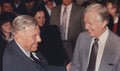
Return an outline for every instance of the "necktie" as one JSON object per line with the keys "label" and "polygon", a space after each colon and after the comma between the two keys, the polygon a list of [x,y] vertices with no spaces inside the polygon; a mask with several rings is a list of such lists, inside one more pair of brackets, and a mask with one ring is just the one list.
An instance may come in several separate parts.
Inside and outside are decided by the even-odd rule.
{"label": "necktie", "polygon": [[45,68],[45,66],[41,63],[39,59],[35,58],[32,53],[33,52],[30,52],[30,56],[33,60],[35,62],[39,65],[40,65]]}
{"label": "necktie", "polygon": [[38,64],[40,64],[40,61],[36,58],[34,57],[32,53],[30,53],[30,56],[33,60],[35,62]]}
{"label": "necktie", "polygon": [[60,30],[61,28],[61,34],[62,40],[66,40],[65,34],[66,36],[66,30],[67,18],[67,8],[65,6],[64,9],[62,17],[62,22],[60,28],[61,26]]}
{"label": "necktie", "polygon": [[93,42],[91,53],[89,63],[87,70],[88,71],[95,71],[95,67],[97,54],[98,50],[98,40],[100,39],[96,38],[94,40],[94,44]]}

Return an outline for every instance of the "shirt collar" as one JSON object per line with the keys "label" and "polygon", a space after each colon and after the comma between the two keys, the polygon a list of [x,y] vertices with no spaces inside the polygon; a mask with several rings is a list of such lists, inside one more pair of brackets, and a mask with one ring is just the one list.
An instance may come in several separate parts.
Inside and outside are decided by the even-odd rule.
{"label": "shirt collar", "polygon": [[64,9],[64,7],[67,7],[67,9],[72,8],[73,3],[70,4],[66,6],[62,4],[62,8]]}
{"label": "shirt collar", "polygon": [[[109,31],[108,27],[106,27],[106,29],[104,33],[97,39],[102,40],[108,37]],[[94,40],[96,37],[93,37]]]}

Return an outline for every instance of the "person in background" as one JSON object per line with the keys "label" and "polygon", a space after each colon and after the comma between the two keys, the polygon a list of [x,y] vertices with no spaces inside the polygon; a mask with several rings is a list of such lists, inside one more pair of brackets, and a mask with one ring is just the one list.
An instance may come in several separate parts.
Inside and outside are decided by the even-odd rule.
{"label": "person in background", "polygon": [[13,14],[17,16],[18,14],[13,11],[12,2],[13,1],[7,0],[3,0],[1,5],[2,9],[2,12],[8,12]]}
{"label": "person in background", "polygon": [[12,5],[13,11],[19,15],[24,14],[25,10],[25,6],[22,0],[13,0],[12,3]]}
{"label": "person in background", "polygon": [[75,47],[75,43],[77,38],[79,34],[80,33],[84,31],[83,17],[83,13],[84,9],[83,7],[78,5],[74,3],[73,4],[73,0],[62,0],[62,4],[53,9],[51,16],[50,25],[54,25],[58,26],[58,27],[60,31],[61,37],[64,47],[64,48],[66,52],[69,57],[70,61],[72,59],[74,47]]}
{"label": "person in background", "polygon": [[84,12],[84,16],[85,28],[87,31],[80,34],[77,40],[75,49],[72,62],[71,65],[71,70],[69,71],[120,71],[120,37],[119,37],[111,31],[109,29],[107,26],[107,25],[109,22],[109,15],[108,11],[106,7],[100,4],[96,3],[94,4],[92,4],[87,7]]}
{"label": "person in background", "polygon": [[36,10],[36,6],[34,5],[36,5],[36,1],[34,0],[24,0],[23,2],[25,7],[25,11],[24,14],[27,15],[32,15],[32,13]]}
{"label": "person in background", "polygon": [[13,39],[12,36],[12,20],[13,20],[15,16],[12,14],[8,12],[2,12],[0,15],[0,71],[2,71],[2,60],[4,51],[6,44],[12,40]]}
{"label": "person in background", "polygon": [[110,18],[110,21],[108,25],[108,26],[110,29],[112,31],[118,35],[120,36],[120,14],[119,16],[120,12],[120,0],[106,0],[106,6],[108,9],[110,15],[109,20]]}
{"label": "person in background", "polygon": [[56,7],[56,3],[54,6],[54,1],[52,0],[51,0],[44,1],[44,4],[40,6],[40,9],[43,9],[45,13],[45,16],[46,20],[44,25],[49,26],[50,25],[50,21],[51,13],[54,7]]}
{"label": "person in background", "polygon": [[61,38],[60,37],[60,32],[57,26],[49,26],[47,25],[46,27],[45,22],[46,20],[45,15],[46,17],[44,10],[39,10],[35,12],[34,17],[38,22],[39,28],[40,26],[41,33],[40,34],[42,41],[40,44],[39,42],[38,51],[40,51],[42,55],[43,55],[50,65],[62,66],[65,65],[66,62],[68,57],[64,49]]}
{"label": "person in background", "polygon": [[3,0],[1,6],[2,4],[2,12],[13,12],[13,10],[12,6],[11,1],[7,0],[9,1],[6,0]]}
{"label": "person in background", "polygon": [[89,0],[75,0],[76,3],[80,5],[84,2]]}
{"label": "person in background", "polygon": [[38,42],[41,42],[42,41],[40,37],[40,32],[39,27],[37,22],[34,18],[34,17],[27,15],[20,15],[18,16],[14,19],[12,24],[13,26],[13,40],[9,42],[6,46],[3,57],[3,71],[66,71],[66,68],[62,66],[63,67],[50,66],[44,58],[40,53],[36,53],[36,51],[38,48]]}
{"label": "person in background", "polygon": [[93,3],[98,3],[98,0],[89,0],[85,1],[80,5],[86,8],[87,6]]}

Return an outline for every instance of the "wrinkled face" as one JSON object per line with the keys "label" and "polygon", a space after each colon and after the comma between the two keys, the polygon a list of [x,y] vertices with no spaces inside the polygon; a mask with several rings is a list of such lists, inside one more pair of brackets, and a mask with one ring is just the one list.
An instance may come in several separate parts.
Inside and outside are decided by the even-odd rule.
{"label": "wrinkled face", "polygon": [[62,3],[66,6],[72,3],[72,0],[62,0]]}
{"label": "wrinkled face", "polygon": [[38,11],[35,15],[35,17],[34,17],[37,21],[39,26],[42,27],[44,25],[45,21],[45,13],[42,11]]}
{"label": "wrinkled face", "polygon": [[41,42],[40,34],[39,27],[37,26],[33,29],[34,28],[30,29],[32,28],[30,27],[25,28],[25,30],[24,34],[20,36],[22,41],[22,45],[23,45],[25,50],[32,52],[32,51],[36,51],[38,46],[38,42]]}
{"label": "wrinkled face", "polygon": [[[101,21],[101,20],[98,14],[97,13],[91,12],[87,13],[84,15],[85,28],[88,32],[90,36],[94,37],[98,37],[104,32],[105,28],[106,22]],[[94,15],[92,14],[94,13]]]}
{"label": "wrinkled face", "polygon": [[6,12],[13,12],[13,9],[11,4],[9,3],[4,3],[3,5],[3,9],[2,10]]}
{"label": "wrinkled face", "polygon": [[11,33],[12,29],[12,27],[11,22],[5,22],[2,26],[2,32],[5,33]]}
{"label": "wrinkled face", "polygon": [[107,6],[108,10],[111,16],[112,15],[114,17],[115,17],[117,13],[115,12],[117,12],[117,8],[115,7],[110,3],[108,3]]}

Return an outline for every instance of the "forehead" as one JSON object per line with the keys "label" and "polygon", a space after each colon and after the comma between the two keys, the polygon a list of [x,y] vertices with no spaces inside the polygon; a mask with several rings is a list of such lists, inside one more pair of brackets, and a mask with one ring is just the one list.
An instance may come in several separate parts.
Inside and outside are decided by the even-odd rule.
{"label": "forehead", "polygon": [[99,14],[97,12],[93,11],[85,13],[84,18],[86,20],[99,20],[100,18]]}
{"label": "forehead", "polygon": [[45,15],[43,11],[40,11],[36,13],[36,16],[44,16]]}
{"label": "forehead", "polygon": [[25,32],[31,35],[38,34],[40,31],[38,26],[35,26],[34,29],[31,25],[31,27],[27,27],[25,30]]}

